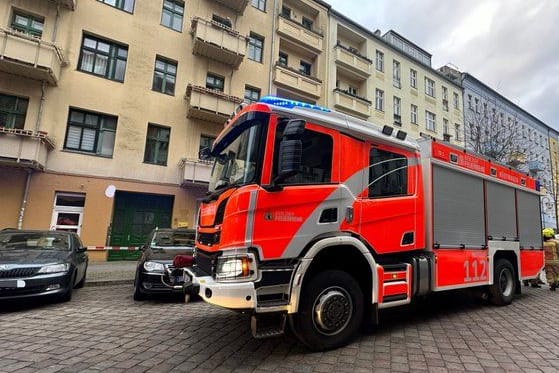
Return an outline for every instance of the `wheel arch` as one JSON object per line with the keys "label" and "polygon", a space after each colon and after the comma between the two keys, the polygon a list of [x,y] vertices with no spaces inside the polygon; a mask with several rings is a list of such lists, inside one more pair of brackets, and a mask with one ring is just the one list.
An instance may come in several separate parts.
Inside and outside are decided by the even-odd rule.
{"label": "wheel arch", "polygon": [[288,313],[294,313],[298,312],[300,294],[303,286],[312,276],[321,270],[330,269],[338,269],[347,271],[350,275],[354,276],[363,291],[366,305],[377,303],[378,299],[377,288],[373,285],[378,283],[377,278],[376,262],[370,250],[358,239],[354,237],[346,235],[338,235],[340,236],[329,237],[318,240],[307,250],[293,276],[291,287],[290,299]]}

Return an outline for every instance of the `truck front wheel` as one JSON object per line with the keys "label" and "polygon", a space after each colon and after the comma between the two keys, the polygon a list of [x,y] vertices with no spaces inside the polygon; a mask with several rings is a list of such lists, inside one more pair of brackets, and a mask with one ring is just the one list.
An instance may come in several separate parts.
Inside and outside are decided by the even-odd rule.
{"label": "truck front wheel", "polygon": [[291,324],[294,333],[300,341],[313,350],[320,351],[336,348],[347,344],[358,331],[363,319],[363,294],[359,285],[353,277],[345,272],[337,270],[329,270],[318,274],[309,281],[304,287],[300,297],[299,312],[293,315],[291,319]]}
{"label": "truck front wheel", "polygon": [[496,305],[501,306],[508,305],[512,302],[516,288],[516,281],[514,268],[510,262],[506,259],[498,259],[495,264],[493,285],[490,286],[491,302]]}

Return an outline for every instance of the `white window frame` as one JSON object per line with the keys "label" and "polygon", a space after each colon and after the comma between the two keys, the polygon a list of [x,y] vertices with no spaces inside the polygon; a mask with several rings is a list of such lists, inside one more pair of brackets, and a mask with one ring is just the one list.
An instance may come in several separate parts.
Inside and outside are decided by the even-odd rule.
{"label": "white window frame", "polygon": [[384,53],[378,50],[376,50],[376,60],[375,66],[376,70],[381,71],[379,72],[384,72]]}
{"label": "white window frame", "polygon": [[435,82],[435,81],[427,77],[425,77],[425,91],[426,95],[430,96],[430,97],[434,98],[436,97]]}
{"label": "white window frame", "polygon": [[417,89],[417,71],[413,69],[410,69],[410,86],[413,88]]}
{"label": "white window frame", "polygon": [[399,61],[393,60],[393,86],[397,88],[401,88],[401,78],[400,65]]}
{"label": "white window frame", "polygon": [[399,97],[395,96],[393,98],[393,105],[394,115],[400,116],[401,118],[401,100]]}
{"label": "white window frame", "polygon": [[410,119],[411,123],[417,125],[418,123],[418,107],[417,105],[411,104],[410,111]]}
{"label": "white window frame", "polygon": [[[62,230],[75,229],[78,236],[81,234],[81,230],[83,219],[84,207],[76,206],[71,206],[57,205],[56,202],[58,196],[83,197],[85,202],[86,195],[81,193],[56,192],[53,203],[53,213],[52,211],[50,230],[56,231],[57,230]],[[63,213],[79,214],[78,225],[61,225],[57,224],[58,220],[58,215]]]}
{"label": "white window frame", "polygon": [[376,89],[375,98],[375,108],[376,110],[384,112],[384,91],[380,90],[381,89]]}
{"label": "white window frame", "polygon": [[431,132],[436,132],[436,114],[431,112],[427,110],[425,110],[425,118],[426,130],[433,131]]}

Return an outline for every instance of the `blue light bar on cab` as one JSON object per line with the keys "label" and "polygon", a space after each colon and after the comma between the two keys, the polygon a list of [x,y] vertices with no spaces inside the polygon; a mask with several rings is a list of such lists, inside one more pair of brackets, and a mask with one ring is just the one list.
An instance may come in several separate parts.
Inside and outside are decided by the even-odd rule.
{"label": "blue light bar on cab", "polygon": [[298,101],[292,100],[271,96],[265,96],[259,100],[259,103],[268,104],[276,106],[284,107],[292,109],[296,107],[314,110],[325,112],[329,113],[331,110],[327,108],[319,106]]}

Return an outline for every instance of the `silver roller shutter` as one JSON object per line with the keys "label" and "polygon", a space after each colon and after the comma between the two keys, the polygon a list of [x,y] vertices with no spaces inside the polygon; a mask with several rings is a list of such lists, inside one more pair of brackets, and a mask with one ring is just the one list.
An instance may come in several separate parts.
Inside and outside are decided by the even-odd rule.
{"label": "silver roller shutter", "polygon": [[518,190],[517,193],[518,213],[519,235],[521,248],[538,248],[542,247],[542,234],[540,207],[540,199],[538,195]]}
{"label": "silver roller shutter", "polygon": [[509,241],[517,239],[516,224],[515,197],[515,193],[513,188],[492,182],[486,182],[487,213],[488,225],[487,230],[488,236],[492,236],[496,240],[500,240],[504,238]]}
{"label": "silver roller shutter", "polygon": [[482,179],[439,166],[433,164],[433,192],[434,244],[438,244],[442,247],[457,247],[461,246],[478,248],[485,245],[484,203],[483,190],[483,183]]}

